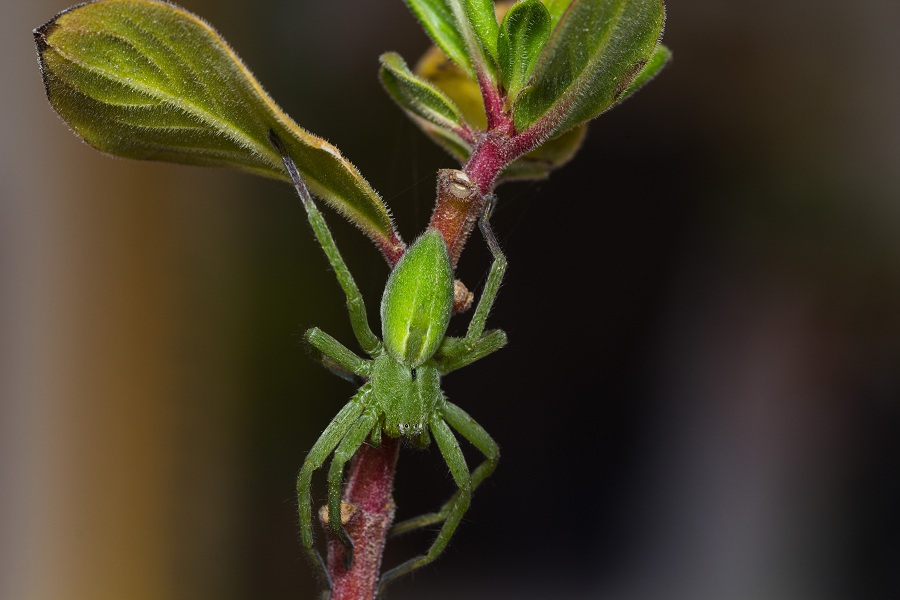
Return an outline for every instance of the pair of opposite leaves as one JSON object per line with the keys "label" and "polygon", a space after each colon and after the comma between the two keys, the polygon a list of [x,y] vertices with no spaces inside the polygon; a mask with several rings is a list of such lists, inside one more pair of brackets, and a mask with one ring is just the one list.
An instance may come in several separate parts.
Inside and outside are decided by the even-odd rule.
{"label": "pair of opposite leaves", "polygon": [[[78,135],[100,151],[125,157],[240,169],[286,180],[279,153],[269,144],[269,130],[274,129],[299,167],[311,191],[359,227],[383,250],[402,246],[386,207],[378,194],[335,146],[301,128],[276,105],[226,42],[202,19],[172,4],[156,0],[99,0],[67,9],[34,32],[49,102]],[[542,178],[574,153],[582,136],[584,123],[621,101],[658,72],[670,56],[658,41],[665,21],[662,0],[520,0],[498,24],[492,0],[406,0],[434,41],[456,65],[436,70],[435,51],[423,61],[422,78],[411,72],[398,54],[383,55],[381,78],[389,93],[425,132],[464,163],[472,150],[471,138],[459,134],[483,128],[484,113],[478,81],[514,92],[505,97],[518,132],[551,123],[547,144],[506,167],[508,178]]]}

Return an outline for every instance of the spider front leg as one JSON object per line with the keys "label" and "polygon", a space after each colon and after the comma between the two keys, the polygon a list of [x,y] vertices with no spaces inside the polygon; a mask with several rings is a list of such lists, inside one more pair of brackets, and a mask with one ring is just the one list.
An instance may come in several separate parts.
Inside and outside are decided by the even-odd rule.
{"label": "spider front leg", "polygon": [[352,328],[361,347],[368,354],[376,353],[379,347],[379,341],[368,324],[364,299],[342,257],[324,219],[318,210],[293,160],[287,152],[283,144],[274,131],[269,130],[270,141],[280,154],[284,165],[302,202],[311,226],[318,241],[322,247],[340,285],[344,291]]}
{"label": "spider front leg", "polygon": [[301,538],[304,549],[311,561],[317,568],[330,589],[331,583],[324,561],[314,544],[311,509],[311,481],[314,471],[320,468],[328,457],[348,434],[359,419],[365,407],[363,401],[368,391],[364,386],[341,410],[329,424],[313,446],[306,458],[297,480],[298,504]]}
{"label": "spider front leg", "polygon": [[341,521],[341,500],[343,485],[343,472],[345,464],[351,459],[366,440],[378,422],[378,416],[373,412],[366,412],[355,422],[337,448],[333,457],[328,476],[328,519],[329,525],[334,533],[340,540],[344,548],[344,565],[347,570],[351,568],[353,561],[353,543]]}
{"label": "spider front leg", "polygon": [[431,432],[458,488],[458,492],[452,498],[440,531],[431,546],[425,554],[407,561],[385,573],[381,578],[378,589],[378,597],[382,596],[385,587],[396,578],[428,564],[436,559],[445,549],[470,503],[472,490],[471,477],[459,444],[444,419],[439,415],[435,415],[430,423]]}

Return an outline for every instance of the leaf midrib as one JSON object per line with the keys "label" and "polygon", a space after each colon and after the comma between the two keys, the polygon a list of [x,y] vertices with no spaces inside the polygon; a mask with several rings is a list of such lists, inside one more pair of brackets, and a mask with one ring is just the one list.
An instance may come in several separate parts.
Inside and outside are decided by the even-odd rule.
{"label": "leaf midrib", "polygon": [[[238,128],[230,121],[221,119],[192,102],[186,101],[180,97],[151,86],[141,85],[129,78],[123,78],[109,70],[83,61],[63,51],[57,46],[51,46],[53,50],[63,58],[107,80],[118,84],[131,90],[145,95],[169,106],[183,111],[222,133],[241,147],[252,152],[265,161],[266,157],[272,155],[250,137],[234,133]],[[130,40],[116,33],[105,32],[104,35],[130,45],[140,52],[140,48],[136,47]],[[154,60],[146,54],[141,53],[156,68],[168,78],[166,71]],[[96,35],[92,32],[78,31],[84,35]],[[100,102],[112,105],[116,104],[96,98]],[[187,68],[194,75],[194,79],[198,80],[193,69]],[[201,81],[202,86],[206,88],[206,84]],[[273,162],[266,161],[272,166]]]}

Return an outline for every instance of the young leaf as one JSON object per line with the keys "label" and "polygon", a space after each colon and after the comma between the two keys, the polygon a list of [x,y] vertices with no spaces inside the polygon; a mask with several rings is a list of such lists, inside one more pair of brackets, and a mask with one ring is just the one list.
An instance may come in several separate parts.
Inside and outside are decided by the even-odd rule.
{"label": "young leaf", "polygon": [[276,105],[224,40],[203,20],[167,2],[152,0],[100,0],[63,11],[34,32],[45,88],[52,106],[80,137],[100,151],[124,157],[233,168],[281,179],[288,180],[279,155],[269,142],[268,133],[272,128],[283,141],[313,192],[353,222],[384,249],[399,244],[387,207],[352,164],[332,145],[300,128]]}
{"label": "young leaf", "polygon": [[664,24],[664,8],[662,0],[572,0],[560,19],[538,60],[528,87],[521,92],[514,106],[514,123],[520,131],[539,122],[545,134],[552,136],[592,119],[610,107],[629,85],[650,57],[659,40]]}
{"label": "young leaf", "polygon": [[489,57],[495,62],[497,57],[497,47],[499,28],[493,0],[461,0],[471,26],[477,36],[478,41]]}
{"label": "young leaf", "polygon": [[383,54],[380,58],[381,66],[380,77],[385,88],[398,105],[410,114],[417,116],[445,129],[457,133],[461,138],[469,135],[458,108],[445,94],[428,82],[412,73],[400,55],[392,52]]}
{"label": "young leaf", "polygon": [[465,122],[471,130],[485,130],[487,123],[483,99],[478,83],[461,68],[455,64],[436,46],[432,46],[420,59],[415,66],[415,74],[435,86],[449,98],[459,110]]}
{"label": "young leaf", "polygon": [[572,0],[541,0],[550,13],[552,20],[552,24],[555,25],[560,19],[565,10],[572,2]]}
{"label": "young leaf", "polygon": [[666,46],[659,44],[654,50],[652,55],[634,79],[616,100],[617,105],[622,102],[656,76],[668,62],[671,57],[671,52]]}
{"label": "young leaf", "polygon": [[492,0],[406,0],[407,4],[435,43],[454,62],[476,79],[479,73],[494,79],[497,47],[498,27]]}
{"label": "young leaf", "polygon": [[405,0],[408,6],[437,46],[455,63],[468,71],[472,73],[472,67],[468,57],[466,44],[458,28],[452,10],[444,0]]}
{"label": "young leaf", "polygon": [[[436,46],[432,46],[418,62],[415,68],[415,74],[419,79],[428,83],[447,97],[457,109],[466,131],[482,129],[487,125],[483,101],[478,84],[462,69],[455,64]],[[465,140],[458,132],[442,127],[417,115],[408,113],[422,130],[436,143],[441,146],[462,163],[466,162],[472,151],[471,141],[467,135]]]}
{"label": "young leaf", "polygon": [[538,57],[550,34],[552,17],[540,0],[524,0],[514,4],[506,14],[501,25],[498,43],[498,57],[502,81],[510,101],[514,101],[530,76]]}

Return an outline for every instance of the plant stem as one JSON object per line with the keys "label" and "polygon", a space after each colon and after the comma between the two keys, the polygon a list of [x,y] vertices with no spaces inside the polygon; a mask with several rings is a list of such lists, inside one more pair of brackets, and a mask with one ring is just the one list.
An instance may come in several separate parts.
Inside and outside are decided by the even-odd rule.
{"label": "plant stem", "polygon": [[344,547],[334,535],[328,535],[327,568],[332,581],[331,600],[372,600],[375,596],[381,570],[381,561],[387,534],[393,522],[395,507],[392,496],[394,477],[400,444],[399,440],[384,436],[378,448],[364,443],[351,461],[350,474],[343,493],[344,502],[353,508],[345,527],[354,543],[354,561],[349,571],[344,566]]}
{"label": "plant stem", "polygon": [[521,133],[510,133],[512,125],[503,118],[495,117],[498,121],[498,128],[478,134],[478,140],[469,159],[462,169],[466,175],[477,186],[480,196],[464,199],[448,192],[446,183],[442,178],[443,171],[439,172],[436,204],[429,226],[438,229],[444,236],[452,263],[455,267],[464,246],[483,208],[485,196],[491,194],[501,172],[513,161],[537,147],[545,139],[541,129],[531,128]]}

